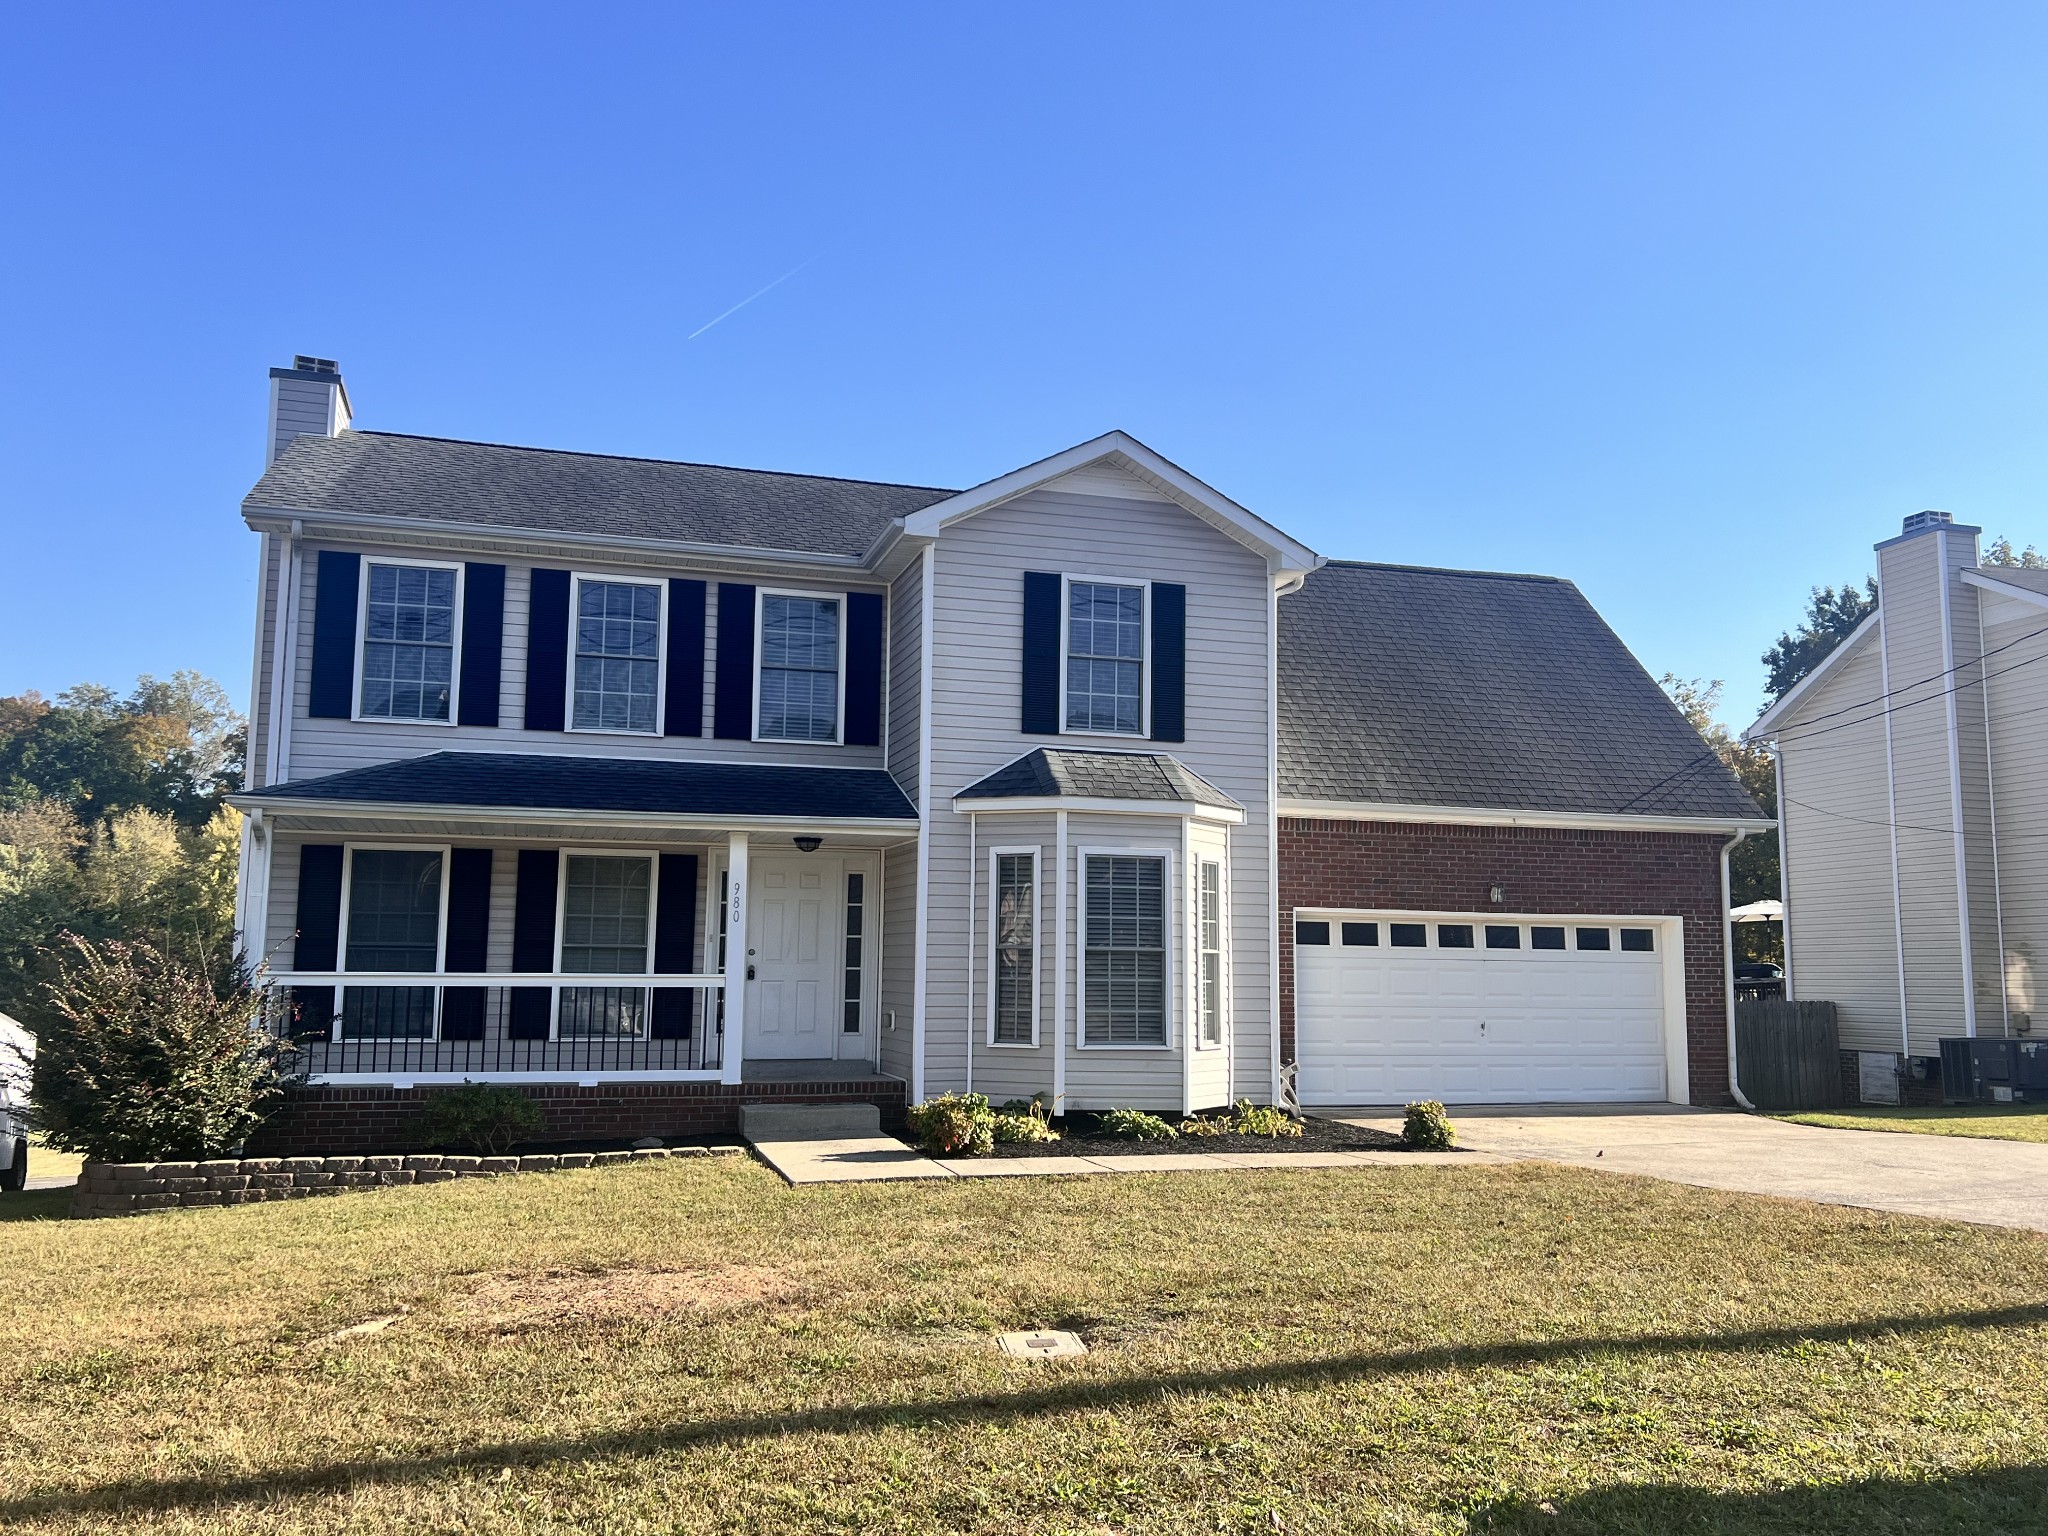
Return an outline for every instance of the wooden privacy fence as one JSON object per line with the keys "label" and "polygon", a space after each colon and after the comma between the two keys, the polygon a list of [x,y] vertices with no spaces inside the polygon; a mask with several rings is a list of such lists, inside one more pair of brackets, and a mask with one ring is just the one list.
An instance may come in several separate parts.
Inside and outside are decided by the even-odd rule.
{"label": "wooden privacy fence", "polygon": [[1746,1097],[1760,1109],[1777,1111],[1833,1108],[1843,1104],[1843,1078],[1839,1052],[1836,1005],[1831,1001],[1739,1000],[1736,1005],[1736,1042],[1739,1083]]}

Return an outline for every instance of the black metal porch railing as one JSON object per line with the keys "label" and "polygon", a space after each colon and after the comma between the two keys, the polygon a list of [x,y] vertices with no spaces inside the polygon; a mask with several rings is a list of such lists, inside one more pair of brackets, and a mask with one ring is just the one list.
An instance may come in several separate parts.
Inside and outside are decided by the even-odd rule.
{"label": "black metal porch railing", "polygon": [[295,1047],[287,1071],[313,1079],[342,1075],[369,1077],[451,1076],[541,1073],[564,1076],[715,1073],[723,1066],[723,977],[519,976],[412,977],[392,974],[290,973],[279,976],[268,1027]]}

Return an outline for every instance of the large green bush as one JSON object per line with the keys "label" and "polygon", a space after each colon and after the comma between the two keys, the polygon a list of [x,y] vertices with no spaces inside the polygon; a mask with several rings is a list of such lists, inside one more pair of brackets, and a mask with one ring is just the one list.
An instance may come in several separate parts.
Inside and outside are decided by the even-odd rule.
{"label": "large green bush", "polygon": [[983,1156],[991,1152],[995,1138],[995,1117],[986,1096],[976,1093],[944,1094],[909,1107],[906,1116],[908,1126],[921,1148],[936,1156]]}
{"label": "large green bush", "polygon": [[545,1130],[545,1115],[533,1099],[512,1086],[465,1083],[460,1087],[431,1092],[415,1125],[413,1136],[425,1146],[439,1148],[461,1146],[484,1156],[501,1156],[518,1143],[534,1139]]}
{"label": "large green bush", "polygon": [[142,940],[93,941],[66,934],[40,1016],[31,1119],[51,1146],[102,1162],[210,1159],[238,1150],[279,1092],[283,1046],[258,1024],[268,1004],[268,990],[241,959],[209,967],[169,954]]}

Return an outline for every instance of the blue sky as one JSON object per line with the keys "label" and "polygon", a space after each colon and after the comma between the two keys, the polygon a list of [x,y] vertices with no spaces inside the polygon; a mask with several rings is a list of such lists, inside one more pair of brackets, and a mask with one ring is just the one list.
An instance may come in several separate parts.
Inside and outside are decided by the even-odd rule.
{"label": "blue sky", "polygon": [[[1727,678],[1731,720],[1757,708],[1761,653],[1817,583],[1862,578],[1872,544],[1922,506],[2048,545],[2048,94],[2038,88],[2048,9],[1890,4],[1831,5],[851,6],[90,6],[14,8],[0,59],[0,548],[0,693],[196,666],[246,693],[255,548],[235,509],[259,470],[267,368],[303,351],[341,359],[363,427],[964,486],[1115,426],[1125,429],[1331,556],[1560,573],[1578,582],[1651,670]],[[800,264],[787,280],[699,334],[706,322]]]}

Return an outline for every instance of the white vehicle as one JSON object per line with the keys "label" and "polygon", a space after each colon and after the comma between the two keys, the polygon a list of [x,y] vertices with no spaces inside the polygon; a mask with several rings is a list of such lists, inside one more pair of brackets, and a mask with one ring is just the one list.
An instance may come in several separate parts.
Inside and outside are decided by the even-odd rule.
{"label": "white vehicle", "polygon": [[29,1145],[26,1115],[31,1069],[36,1047],[35,1037],[22,1024],[0,1013],[0,1191],[17,1191],[24,1188],[28,1174]]}

